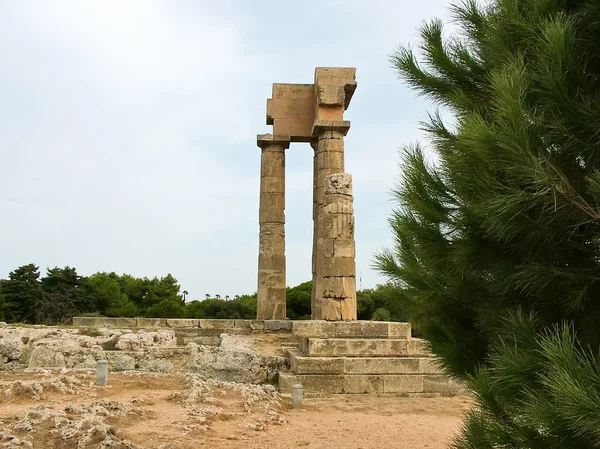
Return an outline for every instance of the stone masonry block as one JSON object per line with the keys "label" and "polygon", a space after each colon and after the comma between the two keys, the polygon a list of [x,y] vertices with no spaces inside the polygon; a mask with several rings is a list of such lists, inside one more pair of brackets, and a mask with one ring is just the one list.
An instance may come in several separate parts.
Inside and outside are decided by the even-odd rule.
{"label": "stone masonry block", "polygon": [[[270,254],[266,252],[259,254],[259,271],[264,271],[266,276],[270,273],[280,272],[284,272],[286,264],[285,255]],[[261,282],[267,286],[271,286],[271,284],[266,282]],[[261,283],[259,280],[259,284]],[[285,279],[284,282],[285,285]]]}
{"label": "stone masonry block", "polygon": [[353,322],[344,322],[336,323],[336,331],[335,338],[354,338],[358,339],[363,338],[369,338],[386,339],[388,336],[388,323],[375,321],[357,321]]}
{"label": "stone masonry block", "polygon": [[318,137],[318,138],[320,148],[322,140],[337,140],[342,139],[347,133],[350,127],[350,122],[342,120],[315,120],[312,129],[312,135]]}
{"label": "stone masonry block", "polygon": [[352,215],[354,212],[353,205],[353,201],[352,197],[344,196],[343,198],[337,199],[334,201],[329,201],[329,198],[324,202],[323,211],[324,215],[336,215],[343,214]]}
{"label": "stone masonry block", "polygon": [[162,318],[137,318],[136,324],[138,328],[148,328],[157,329],[167,327],[166,319]]}
{"label": "stone masonry block", "polygon": [[264,320],[264,331],[292,331],[292,320]]}
{"label": "stone masonry block", "polygon": [[345,103],[345,95],[344,86],[339,84],[318,84],[316,88],[316,97],[317,105],[324,105],[343,106]]}
{"label": "stone masonry block", "polygon": [[463,386],[457,382],[447,376],[443,375],[424,375],[423,378],[423,392],[428,393],[433,393],[456,394],[462,392]]}
{"label": "stone masonry block", "polygon": [[419,361],[419,372],[423,374],[445,374],[441,366],[440,362],[433,357],[423,357],[418,359]]}
{"label": "stone masonry block", "polygon": [[384,392],[384,381],[382,376],[366,375],[344,375],[344,394],[380,394]]}
{"label": "stone masonry block", "polygon": [[271,209],[275,211],[283,211],[285,208],[285,195],[281,193],[265,192],[260,192],[260,209]]}
{"label": "stone masonry block", "polygon": [[262,320],[250,320],[250,328],[253,330],[263,330],[264,328],[264,321]]}
{"label": "stone masonry block", "polygon": [[361,358],[351,358],[345,358],[344,371],[345,374],[420,374],[420,361],[418,358],[398,357]]}
{"label": "stone masonry block", "polygon": [[354,216],[350,214],[332,214],[324,216],[325,225],[328,230],[326,237],[334,239],[351,240],[354,236]]}
{"label": "stone masonry block", "polygon": [[322,296],[325,298],[341,299],[350,298],[356,296],[356,282],[355,278],[345,277],[337,277],[333,278],[323,278],[323,289]]}
{"label": "stone masonry block", "polygon": [[341,319],[344,321],[353,321],[357,320],[357,302],[356,293],[354,295],[346,298],[341,301]]}
{"label": "stone masonry block", "polygon": [[308,392],[332,394],[342,394],[344,391],[344,376],[340,375],[297,375],[279,372],[279,387],[282,392],[291,392],[293,384],[302,384],[304,388],[305,394]]}
{"label": "stone masonry block", "polygon": [[344,113],[344,105],[326,105],[322,104],[317,106],[315,113],[315,121],[342,121]]}
{"label": "stone masonry block", "polygon": [[342,320],[342,299],[334,298],[321,298],[320,302],[320,314],[319,319],[334,321]]}
{"label": "stone masonry block", "polygon": [[347,338],[341,339],[314,339],[312,338],[307,341],[305,354],[309,356],[318,357],[332,357],[336,356],[355,357],[365,357],[369,356],[376,357],[383,357],[404,356],[408,355],[407,350],[407,340],[371,339],[351,339]]}
{"label": "stone masonry block", "polygon": [[199,322],[199,327],[203,329],[230,329],[234,328],[235,321],[232,319],[200,319]]}
{"label": "stone masonry block", "polygon": [[347,173],[338,173],[328,176],[325,180],[325,194],[328,195],[338,194],[343,195],[352,195],[352,175]]}
{"label": "stone masonry block", "polygon": [[317,157],[322,153],[328,153],[337,152],[344,153],[344,138],[345,134],[341,132],[335,132],[326,131],[319,134],[318,137],[316,153]]}
{"label": "stone masonry block", "polygon": [[334,338],[336,335],[336,329],[337,323],[321,320],[303,320],[299,321],[293,321],[293,334],[300,337],[321,338]]}
{"label": "stone masonry block", "polygon": [[391,375],[383,376],[384,388],[383,387],[384,393],[423,393],[423,376],[419,374],[413,375],[408,374],[406,375]]}
{"label": "stone masonry block", "polygon": [[285,223],[285,213],[283,208],[261,207],[259,210],[259,223]]}
{"label": "stone masonry block", "polygon": [[290,358],[291,364],[291,370],[296,374],[343,374],[344,370],[344,359],[336,357],[322,357],[318,358],[314,357],[306,357],[293,353]]}
{"label": "stone masonry block", "polygon": [[341,239],[334,239],[334,257],[355,258],[355,244],[354,239],[347,240]]}
{"label": "stone masonry block", "polygon": [[431,346],[430,342],[422,339],[411,338],[410,340],[407,340],[408,344],[407,349],[407,353],[410,355],[419,356],[423,355],[427,356],[427,355],[431,354]]}
{"label": "stone masonry block", "polygon": [[263,176],[260,180],[260,191],[267,193],[274,193],[285,194],[285,180],[283,177],[267,176]]}
{"label": "stone masonry block", "polygon": [[280,178],[284,179],[285,175],[285,161],[283,152],[271,152],[263,151],[263,154],[261,158],[261,178],[267,177]]}
{"label": "stone masonry block", "polygon": [[199,320],[195,319],[166,319],[166,326],[170,328],[198,328],[199,326]]}
{"label": "stone masonry block", "polygon": [[388,338],[395,339],[393,338],[407,339],[411,339],[411,324],[407,322],[387,322],[388,328]]}
{"label": "stone masonry block", "polygon": [[349,258],[335,257],[329,260],[325,260],[321,267],[321,274],[325,277],[355,277],[356,273],[356,267],[354,258]]}
{"label": "stone masonry block", "polygon": [[334,170],[339,173],[343,172],[344,168],[344,153],[339,151],[328,151],[326,152],[321,152],[316,155],[317,171],[324,170]]}

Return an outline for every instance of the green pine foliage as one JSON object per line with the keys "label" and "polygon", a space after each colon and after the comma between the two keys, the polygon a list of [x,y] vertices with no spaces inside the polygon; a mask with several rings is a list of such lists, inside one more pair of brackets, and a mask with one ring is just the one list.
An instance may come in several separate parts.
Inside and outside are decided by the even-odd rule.
{"label": "green pine foliage", "polygon": [[[437,19],[422,27],[419,49],[399,48],[391,59],[403,80],[442,109],[431,114],[423,125],[432,154],[416,143],[403,150],[402,178],[394,193],[398,205],[390,220],[395,243],[376,257],[376,267],[391,280],[403,299],[408,314],[441,357],[448,372],[469,382],[479,402],[467,421],[455,448],[599,448],[600,392],[598,350],[600,346],[600,76],[600,3],[596,0],[496,0],[481,4],[468,0],[452,8],[458,31],[444,38],[442,25]],[[451,120],[441,118],[449,111]]]}

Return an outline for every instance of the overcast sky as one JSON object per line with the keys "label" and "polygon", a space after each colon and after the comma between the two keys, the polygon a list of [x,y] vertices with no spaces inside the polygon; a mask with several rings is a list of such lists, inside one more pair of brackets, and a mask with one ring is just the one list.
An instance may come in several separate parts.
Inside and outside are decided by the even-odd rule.
{"label": "overcast sky", "polygon": [[[312,83],[315,66],[356,66],[358,87],[345,117],[353,122],[345,144],[347,172],[353,174],[356,218],[357,272],[362,275],[363,289],[384,281],[370,266],[375,252],[392,242],[387,220],[392,207],[390,191],[398,175],[398,147],[422,138],[417,124],[432,107],[401,83],[390,66],[389,56],[398,45],[416,41],[418,25],[433,17],[447,18],[449,0],[401,1],[397,0],[213,1],[90,0],[54,1],[3,0],[0,9],[0,279],[18,266],[33,262],[42,268],[72,265],[84,276],[101,270],[151,277],[172,273],[190,294],[189,299],[202,298],[206,293],[232,296],[256,291],[257,274],[260,149],[256,146],[256,135],[272,131],[265,123],[265,106],[273,82]],[[311,278],[312,219],[312,150],[307,144],[293,144],[287,153],[286,184],[287,281],[290,287]]]}

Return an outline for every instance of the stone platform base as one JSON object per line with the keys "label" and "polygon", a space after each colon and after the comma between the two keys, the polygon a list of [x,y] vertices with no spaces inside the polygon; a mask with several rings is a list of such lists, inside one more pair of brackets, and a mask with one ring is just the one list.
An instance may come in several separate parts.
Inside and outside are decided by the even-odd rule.
{"label": "stone platform base", "polygon": [[412,338],[410,323],[358,321],[351,322],[295,321],[291,332],[299,339],[299,349],[287,350],[290,361],[290,372],[279,372],[279,387],[282,392],[291,393],[293,384],[302,384],[306,395],[325,394],[394,394],[453,395],[464,392],[462,386],[445,375],[442,371],[431,353],[429,343],[423,339]]}

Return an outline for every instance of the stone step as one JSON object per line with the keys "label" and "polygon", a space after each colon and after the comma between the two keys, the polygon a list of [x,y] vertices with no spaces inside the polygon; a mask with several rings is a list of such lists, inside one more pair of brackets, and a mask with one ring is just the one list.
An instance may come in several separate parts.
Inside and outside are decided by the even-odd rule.
{"label": "stone step", "polygon": [[442,374],[443,372],[433,357],[306,357],[299,351],[290,350],[289,353],[291,364],[291,371],[296,374]]}
{"label": "stone step", "polygon": [[402,322],[353,321],[340,321],[336,322],[320,320],[306,320],[304,321],[294,321],[292,328],[293,334],[304,338],[378,338],[387,339],[407,339],[411,338],[411,324]]}
{"label": "stone step", "polygon": [[369,338],[331,338],[327,339],[315,338],[302,338],[300,341],[300,349],[305,356],[312,357],[375,357],[430,356],[430,343],[425,340],[412,338],[403,340],[397,339]]}
{"label": "stone step", "polygon": [[464,394],[464,390],[460,384],[443,375],[406,374],[402,375],[391,374],[385,375],[365,375],[361,374],[353,375],[325,374],[321,375],[298,374],[279,372],[279,390],[283,393],[290,393],[294,384],[302,384],[305,394],[409,394],[438,393],[446,395]]}

